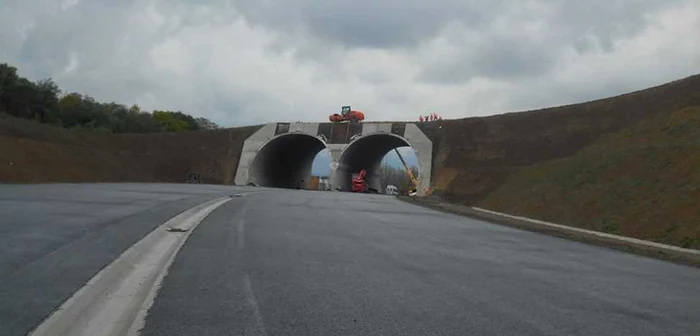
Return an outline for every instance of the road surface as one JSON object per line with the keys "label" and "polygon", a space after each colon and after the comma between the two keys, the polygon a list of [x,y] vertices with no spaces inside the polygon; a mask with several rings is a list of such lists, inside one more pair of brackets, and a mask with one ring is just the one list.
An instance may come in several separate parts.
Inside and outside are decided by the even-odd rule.
{"label": "road surface", "polygon": [[187,208],[219,196],[241,193],[246,196],[235,198],[213,211],[193,232],[176,257],[149,312],[141,335],[700,335],[700,269],[693,268],[448,214],[404,203],[390,196],[197,185],[123,184],[0,185],[0,335],[26,335],[101,269],[156,227]]}

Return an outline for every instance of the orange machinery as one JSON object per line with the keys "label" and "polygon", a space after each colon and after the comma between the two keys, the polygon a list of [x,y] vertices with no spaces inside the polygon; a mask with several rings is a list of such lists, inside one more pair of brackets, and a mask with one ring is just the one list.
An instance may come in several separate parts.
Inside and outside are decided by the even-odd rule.
{"label": "orange machinery", "polygon": [[364,113],[360,111],[353,111],[350,106],[343,106],[340,114],[336,113],[329,116],[329,120],[332,122],[343,122],[348,121],[353,122],[357,122],[361,121],[365,119]]}

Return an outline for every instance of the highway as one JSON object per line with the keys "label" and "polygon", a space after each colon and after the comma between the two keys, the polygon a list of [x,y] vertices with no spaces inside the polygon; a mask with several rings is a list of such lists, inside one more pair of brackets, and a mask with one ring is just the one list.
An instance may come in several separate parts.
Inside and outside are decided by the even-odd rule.
{"label": "highway", "polygon": [[192,232],[176,256],[147,315],[143,335],[700,335],[700,269],[689,267],[435,211],[399,201],[391,196],[222,186],[156,184],[55,184],[47,185],[0,185],[0,335],[26,335],[119,255],[169,218],[198,204],[224,195],[239,194],[210,213]]}

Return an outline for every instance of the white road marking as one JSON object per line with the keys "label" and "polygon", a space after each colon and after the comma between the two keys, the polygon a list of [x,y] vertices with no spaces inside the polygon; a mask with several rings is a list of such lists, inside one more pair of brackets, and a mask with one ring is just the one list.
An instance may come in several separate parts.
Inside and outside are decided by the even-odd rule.
{"label": "white road marking", "polygon": [[238,238],[238,246],[239,250],[243,250],[244,248],[244,219],[240,218],[238,222],[237,232]]}
{"label": "white road marking", "polygon": [[262,316],[259,310],[258,304],[255,298],[250,279],[250,275],[246,274],[244,280],[244,287],[247,304],[250,308],[253,319],[251,324],[247,325],[244,334],[246,335],[263,336],[267,336],[267,334],[264,325]]}
{"label": "white road marking", "polygon": [[652,247],[661,250],[670,250],[696,256],[700,256],[700,250],[688,249],[649,241],[623,236],[615,235],[607,233],[583,229],[571,226],[562,225],[544,221],[497,212],[477,207],[473,207],[472,209],[482,212],[532,223],[559,229],[563,231],[577,232],[588,235],[611,239],[612,240],[622,241],[647,247]]}
{"label": "white road marking", "polygon": [[[214,210],[232,198],[222,197],[198,205],[174,217],[154,230],[127,250],[118,258],[96,275],[35,329],[30,335],[76,335],[104,336],[109,335],[137,335],[144,324],[144,318],[153,301],[156,289],[160,284],[164,275],[178,251],[198,224]],[[185,230],[184,232],[167,232],[170,227]]]}

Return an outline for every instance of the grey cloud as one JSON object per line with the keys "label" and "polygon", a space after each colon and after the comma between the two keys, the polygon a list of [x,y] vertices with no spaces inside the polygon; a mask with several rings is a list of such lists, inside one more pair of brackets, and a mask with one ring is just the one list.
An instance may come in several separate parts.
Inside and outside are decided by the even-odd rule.
{"label": "grey cloud", "polygon": [[[468,82],[472,77],[480,76],[497,79],[512,78],[536,74],[544,74],[557,64],[559,53],[571,49],[583,54],[593,52],[613,52],[616,41],[638,35],[654,23],[650,18],[660,10],[681,4],[688,0],[670,0],[666,1],[648,0],[529,1],[437,0],[429,1],[413,0],[277,0],[260,1],[234,0],[234,4],[250,22],[281,32],[283,36],[302,31],[323,42],[299,46],[298,41],[292,42],[298,58],[326,61],[335,55],[328,52],[329,44],[347,48],[401,48],[411,50],[423,47],[434,38],[440,36],[446,26],[455,23],[478,37],[479,44],[464,44],[459,41],[453,41],[455,47],[461,49],[457,55],[446,55],[445,59],[421,64],[422,69],[416,79],[428,83],[458,84]],[[528,32],[526,27],[534,24],[543,26],[542,30],[534,33]]]}
{"label": "grey cloud", "polygon": [[474,27],[485,23],[504,4],[493,4],[489,1],[439,0],[426,1],[419,0],[282,0],[260,1],[234,0],[236,5],[251,22],[285,32],[291,30],[303,30],[318,38],[347,47],[387,48],[413,46],[426,39],[434,37],[444,25],[454,21],[459,21]]}
{"label": "grey cloud", "polygon": [[[659,11],[695,1],[691,0],[526,1],[406,0],[83,0],[62,12],[60,0],[0,0],[0,60],[17,66],[21,74],[35,80],[52,76],[64,90],[82,92],[101,100],[161,109],[181,110],[231,126],[282,119],[324,120],[327,114],[347,102],[371,112],[372,119],[413,119],[422,109],[434,107],[446,117],[464,116],[474,111],[503,112],[494,109],[522,109],[595,98],[688,75],[698,64],[697,48],[671,53],[654,51],[655,45],[634,47],[653,52],[635,58],[637,68],[619,66],[597,69],[601,61],[624,65],[629,54],[619,54],[616,42],[645,34],[647,29],[655,26]],[[595,54],[592,65],[573,66],[561,54],[573,52],[583,56]],[[640,68],[661,62],[667,64],[639,77]],[[78,61],[75,71],[64,72],[74,54]],[[690,34],[668,48],[687,45]],[[475,108],[464,111],[465,98]],[[552,70],[566,68],[564,75]],[[373,56],[386,57],[374,62]],[[651,41],[657,45],[667,42]]]}
{"label": "grey cloud", "polygon": [[[76,91],[90,95],[100,100],[131,104],[146,100],[145,96],[167,94],[168,84],[166,77],[154,70],[155,64],[150,54],[153,47],[184,27],[196,24],[197,14],[185,11],[184,19],[167,29],[167,21],[160,28],[155,21],[145,19],[149,14],[149,5],[158,5],[157,1],[124,0],[117,2],[109,0],[81,1],[65,10],[60,9],[60,1],[35,1],[24,3],[18,2],[15,7],[18,12],[28,14],[26,20],[32,23],[32,29],[28,31],[25,39],[6,52],[11,53],[5,57],[19,68],[21,74],[33,79],[50,78],[57,80],[64,91]],[[71,54],[78,60],[76,71],[67,73],[63,71],[70,62]],[[160,103],[158,107],[166,104]]]}
{"label": "grey cloud", "polygon": [[461,52],[448,58],[441,59],[435,63],[426,65],[418,75],[416,79],[421,82],[432,83],[460,84],[474,77],[485,77],[495,79],[514,79],[519,77],[537,75],[549,69],[557,60],[549,45],[522,39],[499,37],[494,37],[475,46],[465,45]]}
{"label": "grey cloud", "polygon": [[311,31],[332,41],[338,41],[350,47],[364,47],[379,48],[410,45],[414,45],[428,38],[434,37],[443,25],[453,20],[464,20],[476,25],[480,19],[467,3],[462,1],[421,1],[387,0],[382,1],[368,0],[353,1],[346,0],[330,2],[322,6],[312,6],[301,16]]}
{"label": "grey cloud", "polygon": [[[458,84],[467,82],[474,77],[485,77],[495,79],[513,79],[523,76],[544,75],[558,63],[560,54],[570,48],[582,54],[599,51],[609,53],[614,52],[616,41],[633,37],[643,33],[646,28],[656,23],[648,17],[661,10],[684,2],[674,0],[666,1],[644,0],[631,1],[621,0],[612,1],[581,1],[541,2],[550,13],[535,20],[537,13],[529,12],[527,6],[514,4],[510,11],[502,14],[510,22],[507,34],[502,31],[502,27],[485,26],[476,32],[480,38],[476,44],[462,45],[458,54],[449,56],[446,60],[425,64],[417,80],[432,83]],[[544,29],[535,33],[528,32],[525,27],[534,23],[540,24]],[[460,40],[455,40],[453,44],[460,47]]]}
{"label": "grey cloud", "polygon": [[[435,37],[446,24],[459,21],[466,29],[479,30],[488,35],[491,28],[489,24],[495,20],[505,17],[524,24],[544,20],[540,15],[545,14],[544,23],[552,36],[570,43],[583,34],[591,34],[599,45],[609,51],[614,40],[635,35],[650,23],[644,15],[685,2],[684,0],[597,0],[527,1],[505,0],[498,1],[476,0],[382,0],[269,0],[265,1],[233,0],[235,5],[251,22],[284,32],[292,30],[304,29],[312,35],[349,47],[379,47],[413,46],[422,41]],[[550,10],[550,14],[537,12],[542,8]],[[516,24],[512,29],[518,29]]]}

